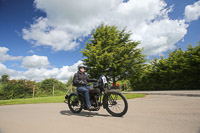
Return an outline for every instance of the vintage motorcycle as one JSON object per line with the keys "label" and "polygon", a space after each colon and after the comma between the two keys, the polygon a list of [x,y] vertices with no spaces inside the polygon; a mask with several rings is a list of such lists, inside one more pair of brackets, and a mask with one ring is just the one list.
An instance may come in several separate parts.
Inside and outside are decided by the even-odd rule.
{"label": "vintage motorcycle", "polygon": [[[107,112],[111,114],[112,116],[121,117],[126,114],[126,113],[128,109],[128,103],[124,95],[122,94],[118,91],[109,89],[108,84],[106,77],[102,75],[98,80],[97,83],[97,85],[92,88],[89,89],[90,98],[91,106],[95,107],[94,108],[93,110],[88,110],[91,111],[97,111],[99,110],[102,105],[103,107],[103,108],[107,110]],[[72,113],[79,113],[83,110],[81,109],[87,110],[86,104],[84,96],[85,95],[81,92],[71,92],[70,95],[66,95],[65,98],[65,102],[68,103],[68,106]]]}

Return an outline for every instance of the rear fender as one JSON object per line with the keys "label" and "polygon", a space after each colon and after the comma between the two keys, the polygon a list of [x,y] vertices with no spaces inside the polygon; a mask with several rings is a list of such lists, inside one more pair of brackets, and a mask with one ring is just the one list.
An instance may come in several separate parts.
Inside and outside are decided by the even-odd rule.
{"label": "rear fender", "polygon": [[75,96],[76,94],[78,97],[78,93],[76,92],[71,92],[69,96],[69,97],[74,94]]}
{"label": "rear fender", "polygon": [[70,96],[73,95],[73,94],[78,96],[78,93],[77,92],[73,92],[68,95],[68,93],[67,95],[66,93],[64,102],[68,104],[69,100],[68,102]]}

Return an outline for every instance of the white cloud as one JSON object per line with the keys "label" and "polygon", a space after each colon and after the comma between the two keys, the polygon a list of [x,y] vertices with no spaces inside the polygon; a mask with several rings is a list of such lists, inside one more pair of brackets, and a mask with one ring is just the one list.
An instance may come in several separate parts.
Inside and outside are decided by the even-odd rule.
{"label": "white cloud", "polygon": [[6,66],[0,63],[0,73],[2,76],[5,72],[5,75],[7,70]]}
{"label": "white cloud", "polygon": [[31,55],[33,56],[27,56],[23,59],[22,66],[22,67],[27,68],[44,68],[49,66],[49,62],[47,57],[45,56]]}
{"label": "white cloud", "polygon": [[0,75],[7,74],[11,77],[13,77],[13,76],[17,78],[18,78],[19,75],[20,77],[21,73],[21,72],[11,69],[8,69],[4,64],[0,63]]}
{"label": "white cloud", "polygon": [[92,30],[102,22],[111,25],[115,25],[121,29],[125,27],[133,33],[132,39],[136,41],[141,41],[141,46],[139,47],[144,47],[145,51],[145,54],[151,55],[155,54],[159,54],[168,49],[166,48],[174,48],[174,44],[183,38],[187,32],[187,25],[184,20],[172,20],[168,17],[168,13],[174,10],[172,6],[168,8],[166,3],[162,0],[130,0],[124,4],[122,0],[83,0],[85,1],[79,0],[68,1],[64,0],[53,1],[45,0],[35,0],[35,7],[47,13],[47,17],[45,18],[41,17],[36,20],[34,24],[30,25],[30,28],[27,29],[23,28],[23,38],[37,46],[44,45],[50,46],[54,51],[62,50],[66,50],[66,51],[75,49],[79,44],[84,36],[88,36]]}
{"label": "white cloud", "polygon": [[9,49],[5,47],[0,47],[0,63],[11,60],[21,60],[22,58],[22,56],[12,56],[7,54],[7,51],[8,53]]}
{"label": "white cloud", "polygon": [[30,50],[26,53],[30,53],[33,54],[35,52],[32,50]]}
{"label": "white cloud", "polygon": [[28,78],[26,79],[36,80],[34,81],[39,81],[43,80],[47,78],[55,78],[55,76],[58,72],[59,71],[58,68],[54,68],[50,70],[45,68],[32,68],[28,70],[23,73],[24,77]]}
{"label": "white cloud", "polygon": [[195,2],[193,5],[187,5],[185,8],[185,17],[187,22],[192,22],[190,21],[197,20],[200,16],[200,1]]}
{"label": "white cloud", "polygon": [[[172,49],[175,48],[174,44],[178,42],[181,38],[183,38],[186,33],[187,33],[187,29],[186,29],[188,25],[187,26],[184,22],[184,20],[176,20],[162,19],[164,20],[156,21],[154,22],[149,25],[146,25],[146,29],[144,31],[135,33],[138,36],[134,36],[133,34],[132,38],[135,40],[139,40],[140,39],[142,40],[142,44],[138,46],[140,47],[144,47],[144,53],[148,55],[154,54],[158,54],[168,50],[168,49]],[[152,33],[150,34],[144,34],[146,33]]]}
{"label": "white cloud", "polygon": [[[48,25],[48,19],[46,18],[42,18],[41,16],[36,22],[36,23],[30,26],[30,29],[23,29],[23,38],[26,40],[30,41],[37,46],[43,45],[50,46],[51,46],[53,50],[57,51],[60,50],[70,50],[74,49],[74,47],[78,46],[78,43],[76,42],[76,36],[74,36],[63,29],[61,28],[63,27],[52,27]],[[75,41],[73,41],[74,39]]]}
{"label": "white cloud", "polygon": [[61,68],[45,69],[47,68],[34,68],[30,69],[23,73],[24,76],[28,79],[30,79],[38,81],[44,80],[46,78],[55,78],[63,82],[67,82],[69,78],[73,76],[77,71],[78,65],[82,63],[82,61],[78,61],[78,62],[74,64],[71,66],[64,66]]}
{"label": "white cloud", "polygon": [[78,71],[78,65],[82,63],[83,62],[79,60],[79,61],[71,66],[64,66],[61,68],[60,68],[59,72],[56,76],[56,78],[61,80],[62,81],[66,81],[66,79],[68,79],[73,76],[74,76],[74,73]]}
{"label": "white cloud", "polygon": [[77,71],[78,65],[82,63],[83,62],[79,60],[79,61],[71,66],[64,66],[61,68],[54,68],[50,69],[44,68],[31,68],[26,71],[18,71],[11,69],[9,69],[4,65],[0,63],[0,76],[4,74],[8,74],[9,75],[11,79],[25,79],[34,80],[38,82],[43,80],[47,78],[55,78],[62,82],[66,83],[70,77],[72,77]]}

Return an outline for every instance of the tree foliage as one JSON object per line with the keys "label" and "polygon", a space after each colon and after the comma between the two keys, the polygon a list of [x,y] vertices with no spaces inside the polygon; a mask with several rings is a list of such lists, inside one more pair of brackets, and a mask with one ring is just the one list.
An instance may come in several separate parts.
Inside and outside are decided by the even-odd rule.
{"label": "tree foliage", "polygon": [[37,86],[39,87],[39,92],[42,94],[48,94],[46,95],[52,94],[53,90],[53,86],[54,88],[54,90],[65,91],[66,91],[66,87],[65,84],[56,79],[52,78],[48,78],[50,79],[46,79],[39,83],[38,84]]}
{"label": "tree foliage", "polygon": [[9,80],[9,75],[5,74],[1,76],[0,83],[4,84],[8,82]]}
{"label": "tree foliage", "polygon": [[66,82],[66,87],[70,87],[71,84],[72,86],[73,81],[73,77],[70,77],[67,83]]}
{"label": "tree foliage", "polygon": [[135,48],[138,46],[139,42],[135,42],[130,40],[131,33],[128,32],[124,29],[120,31],[114,26],[109,26],[102,24],[93,31],[91,35],[93,37],[86,44],[86,45],[85,49],[82,49],[83,56],[87,58],[83,59],[83,61],[87,68],[87,72],[90,76],[94,78],[98,78],[101,74],[106,76],[108,80],[112,81],[115,86],[116,80],[124,79],[131,74],[133,74],[133,71],[129,68],[136,68],[144,62],[144,55],[141,54],[141,49]]}
{"label": "tree foliage", "polygon": [[8,81],[4,84],[2,88],[3,92],[2,91],[3,95],[2,99],[7,99],[20,98],[31,97],[32,95],[33,90],[33,86],[35,83],[35,81],[25,80],[10,80]]}
{"label": "tree foliage", "polygon": [[190,89],[200,89],[200,45],[199,43],[194,47],[193,48],[190,44],[184,52],[181,48],[177,49],[170,53],[169,53],[168,57],[164,59],[162,56],[161,59],[156,58],[152,60],[150,64],[147,64],[140,83],[139,83],[133,88],[136,90],[169,90]]}
{"label": "tree foliage", "polygon": [[[33,93],[33,89],[36,96],[47,96],[52,95],[53,89],[54,86],[54,94],[57,95],[62,95],[66,93],[66,86],[65,84],[61,82],[56,79],[50,78],[51,79],[46,79],[41,82],[37,83],[35,81],[25,80],[19,79],[21,80],[9,80],[3,84],[1,84],[0,89],[0,99],[8,99],[23,98],[32,97]],[[35,91],[34,89],[35,87]]]}

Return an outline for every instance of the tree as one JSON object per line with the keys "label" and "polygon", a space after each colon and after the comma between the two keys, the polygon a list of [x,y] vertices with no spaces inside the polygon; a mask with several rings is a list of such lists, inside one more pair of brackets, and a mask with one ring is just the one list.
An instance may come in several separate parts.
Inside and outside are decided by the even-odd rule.
{"label": "tree", "polygon": [[66,82],[66,87],[70,87],[72,85],[73,81],[73,77],[70,77],[67,83]]}
{"label": "tree", "polygon": [[35,85],[35,81],[25,80],[10,80],[4,84],[2,88],[3,92],[3,97],[1,98],[6,99],[20,98],[31,97],[32,93],[32,90],[34,83]]}
{"label": "tree", "polygon": [[38,84],[39,89],[40,93],[48,95],[53,93],[53,86],[55,90],[56,91],[66,91],[66,88],[65,84],[64,84],[56,79],[52,78],[48,78],[50,79],[46,79],[39,83]]}
{"label": "tree", "polygon": [[127,77],[130,73],[130,68],[134,68],[138,63],[140,64],[144,62],[144,61],[140,60],[145,57],[141,53],[141,49],[137,49],[136,47],[138,46],[139,42],[135,42],[130,39],[131,34],[130,32],[126,32],[126,29],[121,30],[118,30],[116,26],[109,26],[102,24],[94,30],[91,35],[93,37],[87,43],[86,41],[86,45],[85,49],[82,49],[83,57],[86,57],[83,61],[86,66],[86,70],[89,75],[94,78],[96,78],[100,76],[101,75],[105,75],[109,81],[112,81],[114,86],[116,85],[116,80],[126,79]]}
{"label": "tree", "polygon": [[199,89],[200,83],[200,74],[199,76],[200,70],[200,46],[199,42],[196,46],[192,47],[192,45],[189,45],[185,51],[184,51],[180,48],[173,51],[169,53],[167,58],[164,59],[162,56],[160,59],[156,58],[152,60],[150,64],[146,65],[145,71],[144,71],[141,82],[138,85],[137,89],[140,90],[172,90],[195,89]]}
{"label": "tree", "polygon": [[1,76],[1,83],[3,83],[3,84],[8,82],[9,80],[9,75],[5,74]]}

